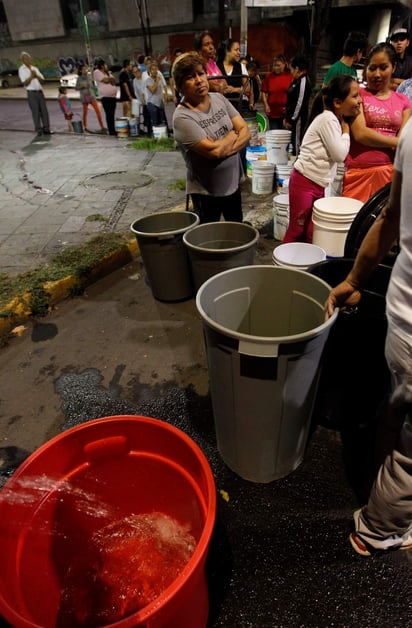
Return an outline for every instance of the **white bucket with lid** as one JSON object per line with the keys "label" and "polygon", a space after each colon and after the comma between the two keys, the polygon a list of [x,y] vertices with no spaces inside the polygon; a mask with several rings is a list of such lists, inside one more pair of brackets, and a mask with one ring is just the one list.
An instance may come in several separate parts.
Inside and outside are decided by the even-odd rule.
{"label": "white bucket with lid", "polygon": [[288,193],[276,195],[273,199],[273,208],[274,238],[277,240],[282,241],[284,237],[289,224],[289,197]]}
{"label": "white bucket with lid", "polygon": [[363,205],[363,202],[356,199],[345,197],[326,197],[314,201],[312,217],[313,223],[313,235],[312,242],[325,250],[327,255],[331,257],[343,257],[346,238],[352,223],[357,214]]}
{"label": "white bucket with lid", "polygon": [[257,194],[269,194],[273,192],[274,172],[275,174],[274,164],[261,160],[252,161],[252,193]]}
{"label": "white bucket with lid", "polygon": [[308,268],[312,265],[324,261],[326,258],[326,254],[325,250],[318,246],[313,244],[301,242],[292,242],[279,245],[273,250],[272,260],[275,266],[285,266],[291,268],[300,269],[304,270]]}
{"label": "white bucket with lid", "polygon": [[287,130],[274,130],[266,132],[267,160],[274,164],[281,164],[285,165],[288,164],[288,149],[291,139],[291,131]]}

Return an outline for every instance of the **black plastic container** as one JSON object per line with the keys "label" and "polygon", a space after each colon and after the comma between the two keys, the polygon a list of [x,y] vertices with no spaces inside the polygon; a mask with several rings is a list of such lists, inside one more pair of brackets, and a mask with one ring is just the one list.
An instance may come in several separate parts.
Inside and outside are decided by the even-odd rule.
{"label": "black plastic container", "polygon": [[[381,406],[390,390],[390,376],[384,355],[384,349],[387,326],[385,311],[385,298],[392,267],[379,264],[370,278],[356,312],[350,314],[343,312],[339,313],[337,321],[332,328],[325,346],[313,417],[318,423],[327,427],[338,428],[348,424],[360,426],[366,426],[374,422]],[[328,282],[333,287],[345,279],[353,263],[352,259],[340,258],[319,263],[310,267],[307,271]]]}

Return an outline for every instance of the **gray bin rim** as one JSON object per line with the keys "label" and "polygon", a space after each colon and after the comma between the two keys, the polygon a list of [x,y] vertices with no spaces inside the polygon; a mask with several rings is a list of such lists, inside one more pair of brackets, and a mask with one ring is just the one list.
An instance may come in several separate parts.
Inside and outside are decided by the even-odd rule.
{"label": "gray bin rim", "polygon": [[226,336],[239,340],[239,346],[238,350],[240,354],[262,357],[277,357],[279,345],[305,342],[323,333],[330,326],[335,322],[339,312],[337,307],[332,316],[316,327],[299,334],[272,337],[268,336],[258,336],[235,331],[221,325],[212,319],[205,311],[202,304],[203,293],[208,289],[209,285],[224,276],[239,272],[244,272],[250,270],[254,273],[260,271],[275,273],[303,274],[311,277],[324,286],[329,290],[333,289],[327,282],[303,270],[293,269],[282,267],[263,265],[253,265],[230,269],[217,274],[205,281],[199,289],[196,295],[196,306],[203,320],[213,329]]}
{"label": "gray bin rim", "polygon": [[[176,211],[168,210],[170,211],[157,212],[144,216],[132,222],[130,229],[136,235],[151,238],[149,237],[155,238],[159,236],[172,236],[185,233],[187,230],[192,228],[199,223],[199,217],[196,213],[187,211]],[[194,221],[192,223],[188,222],[188,224],[178,228],[168,230],[150,231],[145,231],[134,228],[138,223],[142,223],[146,220],[152,219],[156,217],[162,217],[165,216],[178,216],[181,218],[186,217]]]}
{"label": "gray bin rim", "polygon": [[[260,235],[258,230],[251,225],[246,225],[248,224],[232,221],[220,221],[218,222],[212,222],[194,225],[191,229],[186,231],[183,236],[183,242],[189,249],[203,253],[220,254],[235,252],[239,252],[243,250],[248,249],[258,242]],[[230,227],[231,225],[235,225],[253,233],[253,239],[243,244],[225,248],[209,248],[194,244],[190,240],[191,236],[209,227],[215,227],[224,231],[224,228]]]}

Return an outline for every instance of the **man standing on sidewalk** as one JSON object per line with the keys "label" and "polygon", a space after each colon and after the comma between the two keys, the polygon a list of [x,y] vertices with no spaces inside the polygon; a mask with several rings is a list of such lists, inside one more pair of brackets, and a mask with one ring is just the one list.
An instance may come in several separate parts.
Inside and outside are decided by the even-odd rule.
{"label": "man standing on sidewalk", "polygon": [[18,71],[20,80],[26,90],[36,132],[38,136],[46,135],[50,135],[50,130],[49,117],[44,94],[42,89],[42,85],[44,78],[39,69],[31,64],[31,56],[26,52],[21,52],[22,63]]}

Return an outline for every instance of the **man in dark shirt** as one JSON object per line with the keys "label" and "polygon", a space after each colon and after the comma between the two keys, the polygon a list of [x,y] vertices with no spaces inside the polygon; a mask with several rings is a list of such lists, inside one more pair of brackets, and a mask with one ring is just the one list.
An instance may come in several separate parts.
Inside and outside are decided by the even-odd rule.
{"label": "man in dark shirt", "polygon": [[390,42],[396,50],[397,56],[396,66],[392,75],[392,89],[396,89],[404,80],[412,77],[412,57],[406,53],[410,43],[409,34],[406,28],[397,28],[390,36]]}
{"label": "man in dark shirt", "polygon": [[129,59],[123,60],[123,68],[119,74],[120,96],[120,101],[123,107],[123,117],[131,117],[131,109],[133,94],[133,90],[131,84],[130,74],[132,67]]}

